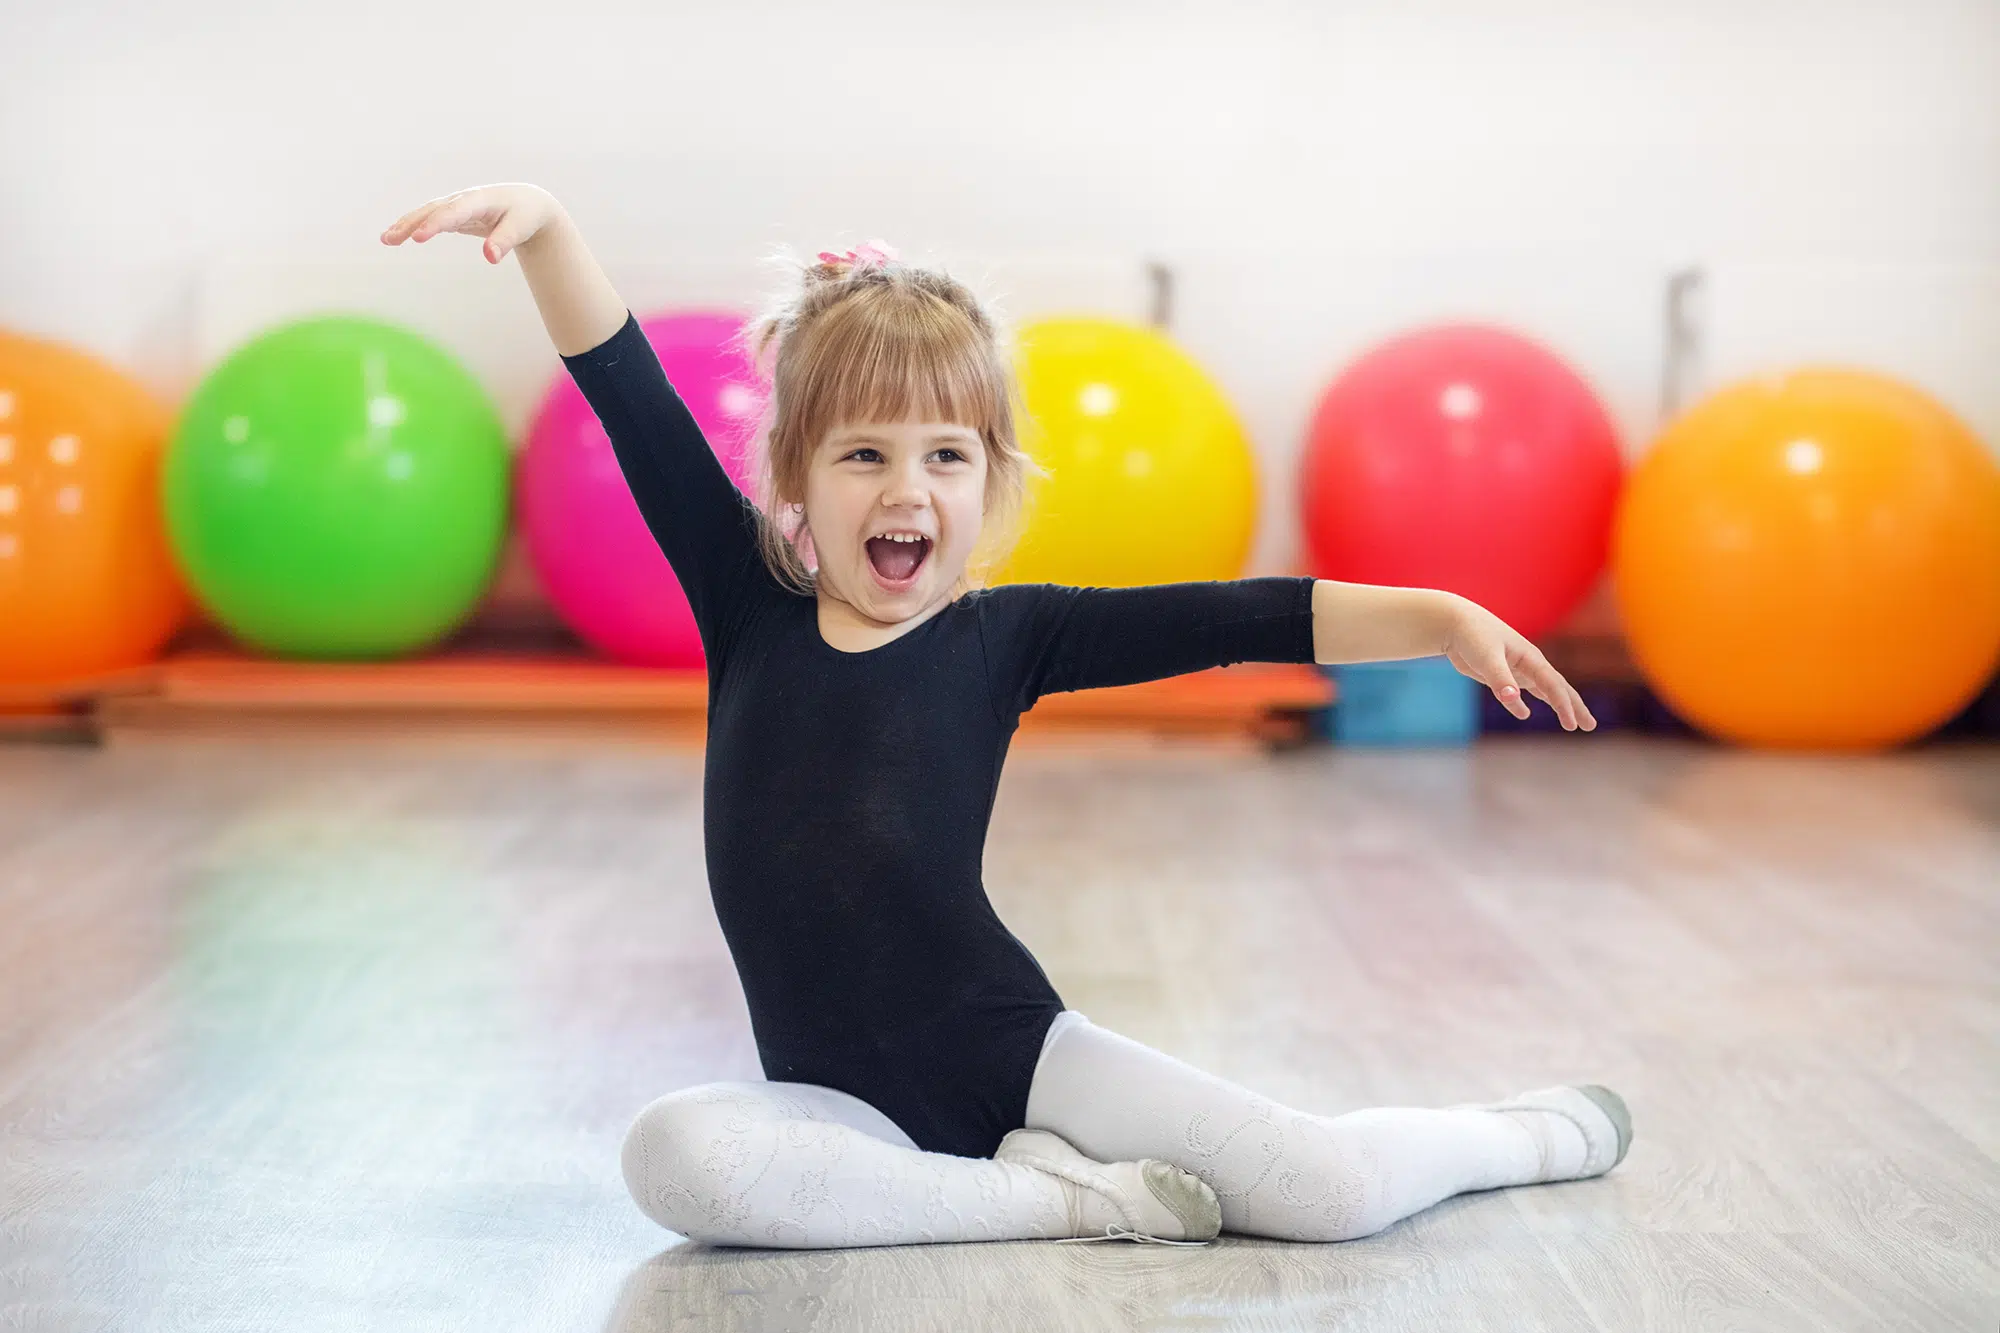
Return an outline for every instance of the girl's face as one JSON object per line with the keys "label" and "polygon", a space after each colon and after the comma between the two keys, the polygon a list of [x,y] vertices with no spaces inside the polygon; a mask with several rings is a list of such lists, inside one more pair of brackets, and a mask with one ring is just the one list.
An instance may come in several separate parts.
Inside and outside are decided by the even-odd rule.
{"label": "girl's face", "polygon": [[898,623],[926,611],[950,594],[962,575],[981,531],[987,458],[978,432],[965,426],[931,421],[841,427],[830,433],[811,459],[806,479],[805,512],[818,562],[818,587],[880,624]]}

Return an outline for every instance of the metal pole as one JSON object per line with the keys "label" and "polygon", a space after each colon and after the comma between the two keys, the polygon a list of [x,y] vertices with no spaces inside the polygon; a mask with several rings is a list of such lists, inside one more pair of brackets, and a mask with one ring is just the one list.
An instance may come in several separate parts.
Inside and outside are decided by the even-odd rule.
{"label": "metal pole", "polygon": [[1664,427],[1681,411],[1689,382],[1703,350],[1703,332],[1698,301],[1705,279],[1704,271],[1695,267],[1675,271],[1668,276],[1665,298],[1665,329],[1660,398],[1660,426]]}
{"label": "metal pole", "polygon": [[1151,327],[1163,333],[1170,329],[1173,314],[1174,298],[1174,279],[1172,271],[1166,264],[1156,261],[1149,261],[1146,266],[1151,289],[1151,302],[1148,320]]}

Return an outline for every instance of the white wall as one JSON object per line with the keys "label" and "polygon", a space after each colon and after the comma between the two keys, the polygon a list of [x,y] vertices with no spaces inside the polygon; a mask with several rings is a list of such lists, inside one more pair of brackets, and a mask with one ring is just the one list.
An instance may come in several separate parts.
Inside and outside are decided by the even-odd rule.
{"label": "white wall", "polygon": [[[1591,375],[1636,443],[1655,424],[1664,273],[1688,262],[1709,267],[1707,378],[1801,356],[1871,358],[1927,384],[2000,442],[2000,7],[1996,0],[1407,0],[1189,5],[1037,0],[1002,5],[734,3],[268,3],[0,0],[0,324],[72,339],[139,367],[171,391],[201,358],[199,311],[255,273],[274,307],[324,292],[326,271],[380,272],[380,227],[421,199],[485,179],[533,178],[559,193],[613,267],[745,271],[776,242],[808,249],[875,236],[980,267],[1168,261],[1179,276],[1178,334],[1238,401],[1267,464],[1266,524],[1255,567],[1280,568],[1296,541],[1290,487],[1298,433],[1324,380],[1372,337],[1421,319],[1460,314],[1508,320],[1546,339]],[[492,379],[543,353],[530,303],[489,286],[519,281],[449,241],[403,256],[409,269],[459,267],[437,290],[436,324],[501,328],[535,350],[479,366]]]}

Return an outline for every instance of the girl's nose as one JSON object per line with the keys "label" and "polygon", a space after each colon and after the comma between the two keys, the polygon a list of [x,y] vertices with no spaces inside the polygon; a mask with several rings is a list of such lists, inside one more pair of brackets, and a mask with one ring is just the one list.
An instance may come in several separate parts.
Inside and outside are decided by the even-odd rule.
{"label": "girl's nose", "polygon": [[891,484],[884,494],[884,503],[891,507],[928,507],[929,490],[916,479],[899,479]]}

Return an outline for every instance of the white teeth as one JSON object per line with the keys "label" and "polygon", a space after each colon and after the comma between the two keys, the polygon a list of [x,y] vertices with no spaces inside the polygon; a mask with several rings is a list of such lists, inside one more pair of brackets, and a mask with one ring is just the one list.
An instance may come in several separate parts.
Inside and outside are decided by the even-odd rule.
{"label": "white teeth", "polygon": [[919,535],[899,533],[885,533],[877,535],[885,539],[906,543],[919,542],[927,539]]}

